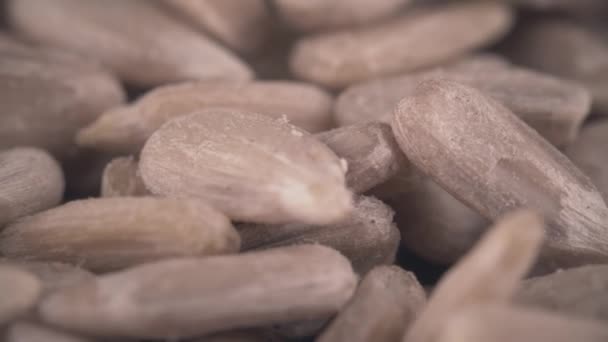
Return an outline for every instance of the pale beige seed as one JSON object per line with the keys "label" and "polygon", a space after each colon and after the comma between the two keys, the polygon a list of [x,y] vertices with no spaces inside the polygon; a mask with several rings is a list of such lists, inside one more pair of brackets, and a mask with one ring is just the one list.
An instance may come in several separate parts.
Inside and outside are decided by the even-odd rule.
{"label": "pale beige seed", "polygon": [[400,342],[408,326],[422,309],[426,301],[426,294],[413,273],[408,272],[396,266],[380,266],[373,269],[361,282],[352,299],[319,337],[316,342],[369,342],[373,341]]}
{"label": "pale beige seed", "polygon": [[562,154],[506,108],[477,90],[451,81],[441,80],[430,80],[422,83],[412,96],[403,100],[396,111],[392,125],[396,139],[410,161],[455,197],[490,220],[517,207],[530,207],[542,213],[548,220],[547,242],[543,249],[541,263],[547,270],[608,260],[608,211],[600,195],[591,182]]}
{"label": "pale beige seed", "polygon": [[3,341],[6,342],[86,342],[91,340],[85,338],[73,335],[50,328],[37,323],[21,321],[13,324],[8,328]]}
{"label": "pale beige seed", "polygon": [[504,50],[513,61],[526,66],[562,77],[579,81],[588,88],[592,95],[594,111],[600,114],[608,115],[608,44],[602,36],[595,33],[581,25],[567,19],[541,18],[522,23],[507,43]]}
{"label": "pale beige seed", "polygon": [[101,197],[119,197],[142,196],[148,195],[150,194],[143,183],[138,168],[138,163],[132,155],[128,157],[121,157],[113,159],[105,168],[102,178],[101,189]]}
{"label": "pale beige seed", "polygon": [[304,32],[308,32],[364,25],[390,17],[397,13],[404,7],[412,2],[412,0],[377,0],[373,1],[363,0],[335,0],[331,1],[321,0],[309,0],[305,1],[295,0],[274,0],[274,4],[279,15],[285,25],[298,31]]}
{"label": "pale beige seed", "polygon": [[541,218],[532,212],[525,210],[520,210],[509,214],[500,219],[470,252],[461,259],[440,281],[433,291],[428,303],[402,341],[415,342],[435,341],[439,334],[440,330],[452,315],[457,315],[459,311],[480,304],[499,304],[507,302],[517,289],[520,280],[534,262],[543,239],[543,224]]}
{"label": "pale beige seed", "polygon": [[141,154],[140,171],[146,187],[154,194],[170,196],[190,196],[203,198],[235,220],[260,223],[276,223],[299,222],[315,224],[329,224],[340,220],[347,216],[352,208],[351,195],[344,185],[346,165],[328,148],[309,134],[284,121],[251,112],[218,109],[205,111],[172,120],[166,124],[148,140]]}
{"label": "pale beige seed", "polygon": [[219,79],[244,80],[252,77],[251,70],[228,51],[163,11],[156,2],[144,0],[125,1],[121,0],[60,0],[40,2],[36,0],[10,0],[7,4],[7,12],[13,29],[32,40],[42,43],[74,51],[100,61],[114,71],[125,81],[141,86],[155,86],[161,84],[185,80],[200,79],[212,80]]}
{"label": "pale beige seed", "polygon": [[386,181],[396,174],[406,162],[388,124],[375,122],[373,123],[365,123],[336,129],[318,134],[315,136],[330,148],[341,158],[345,159],[348,165],[346,176],[347,187],[356,193],[363,193]]}
{"label": "pale beige seed", "polygon": [[410,183],[407,190],[388,202],[395,210],[396,215],[395,220],[402,236],[402,243],[408,250],[425,259],[432,262],[447,265],[454,263],[470,250],[486,230],[489,222],[479,214],[462,203],[443,189],[428,177],[420,176],[419,181]]}
{"label": "pale beige seed", "polygon": [[376,120],[390,122],[394,108],[402,98],[412,95],[420,82],[428,79],[439,78],[447,79],[471,86],[480,90],[486,95],[501,103],[556,146],[566,146],[576,138],[580,127],[592,107],[589,93],[582,85],[531,70],[514,66],[495,56],[489,55],[477,55],[442,67],[424,71],[371,81],[352,86],[342,93],[336,101],[335,114],[338,125],[347,125],[355,123]]}
{"label": "pale beige seed", "polygon": [[318,319],[310,320],[306,320],[282,324],[272,326],[272,331],[282,338],[289,340],[299,340],[308,338],[309,339],[319,334],[320,332],[336,314],[331,314]]}
{"label": "pale beige seed", "polygon": [[419,8],[410,11],[398,18],[372,26],[323,34],[303,38],[295,46],[291,56],[290,66],[293,73],[299,78],[333,88],[341,88],[357,82],[388,75],[408,72],[437,65],[462,55],[481,46],[489,44],[499,38],[510,28],[512,21],[512,14],[509,8],[497,2],[458,2],[449,5]]}
{"label": "pale beige seed", "polygon": [[27,261],[7,259],[0,259],[0,265],[12,265],[21,269],[29,272],[37,277],[40,281],[42,287],[41,296],[45,296],[59,289],[64,288],[83,281],[90,281],[94,279],[93,274],[77,266],[56,262],[34,261]]}
{"label": "pale beige seed", "polygon": [[124,102],[125,96],[120,84],[113,75],[80,57],[65,52],[44,47],[34,47],[0,34],[0,102],[2,106],[0,114],[0,147],[5,148],[23,146],[33,146],[45,149],[62,160],[75,152],[74,134],[81,128],[89,124],[104,111]]}
{"label": "pale beige seed", "polygon": [[33,148],[14,148],[0,151],[0,230],[7,224],[21,217],[41,211],[59,205],[62,199],[65,186],[63,173],[57,161],[45,151]]}
{"label": "pale beige seed", "polygon": [[98,283],[89,283],[57,293],[41,303],[40,310],[43,319],[49,323],[72,330],[96,335],[150,338],[162,338],[168,336],[196,336],[243,327],[267,326],[272,324],[319,317],[336,313],[348,300],[354,292],[357,280],[347,260],[337,252],[327,247],[311,245],[304,245],[229,256],[220,256],[201,259],[174,259],[141,266],[121,272],[100,277]]}
{"label": "pale beige seed", "polygon": [[95,271],[106,271],[120,269],[135,265],[168,257],[213,255],[237,252],[240,246],[240,238],[226,217],[203,202],[193,199],[167,199],[147,197],[132,198],[121,197],[119,198],[92,199],[70,202],[57,208],[28,217],[9,226],[0,233],[0,252],[8,257],[16,259],[63,262],[80,266]]}
{"label": "pale beige seed", "polygon": [[212,35],[230,48],[243,53],[251,53],[259,50],[267,40],[270,33],[271,16],[264,0],[165,0],[167,4],[186,17],[195,25]]}
{"label": "pale beige seed", "polygon": [[243,250],[258,250],[298,244],[317,243],[331,247],[339,251],[349,259],[357,273],[364,274],[377,265],[394,263],[400,239],[399,231],[393,222],[393,210],[382,202],[371,197],[360,197],[354,201],[354,208],[352,214],[342,221],[332,225],[311,225],[294,223],[282,225],[266,225],[244,224],[237,226],[241,237]]}
{"label": "pale beige seed", "polygon": [[16,267],[7,265],[0,265],[0,326],[1,326],[27,313],[36,303],[39,297],[41,290],[41,285],[39,280],[32,274]]}
{"label": "pale beige seed", "polygon": [[256,81],[254,82],[200,82],[171,85],[155,89],[133,104],[128,106],[115,108],[103,114],[98,120],[79,132],[77,140],[80,145],[114,153],[135,154],[139,152],[148,138],[165,123],[174,118],[184,116],[200,110],[212,108],[227,108],[245,111],[253,111],[276,118],[286,117],[293,124],[313,133],[331,128],[331,109],[333,101],[330,95],[315,86],[297,82],[283,81]]}
{"label": "pale beige seed", "polygon": [[603,342],[608,340],[608,329],[604,323],[599,321],[577,319],[570,316],[562,316],[545,312],[516,307],[486,306],[488,307],[476,307],[459,312],[451,317],[445,326],[438,327],[439,337],[433,341],[442,342],[500,342],[523,341],[546,342],[570,342],[574,341]]}
{"label": "pale beige seed", "polygon": [[605,202],[608,202],[608,153],[606,153],[606,146],[608,146],[608,120],[593,122],[583,128],[577,140],[566,149],[565,153],[593,182],[603,196]]}
{"label": "pale beige seed", "polygon": [[553,311],[557,313],[608,322],[608,276],[608,265],[589,265],[582,267],[559,271],[549,275],[527,279],[521,285],[514,298],[515,303],[531,307]]}

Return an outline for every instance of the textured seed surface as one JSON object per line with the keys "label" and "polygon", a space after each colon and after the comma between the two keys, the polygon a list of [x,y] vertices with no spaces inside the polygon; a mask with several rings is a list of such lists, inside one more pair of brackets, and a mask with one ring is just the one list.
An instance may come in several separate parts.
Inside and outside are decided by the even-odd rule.
{"label": "textured seed surface", "polygon": [[514,299],[519,304],[553,311],[567,315],[574,315],[584,318],[608,321],[608,276],[608,265],[590,265],[557,272],[546,276],[532,278],[524,281]]}
{"label": "textured seed surface", "polygon": [[353,297],[337,317],[321,335],[316,341],[321,342],[355,342],[376,341],[399,342],[409,325],[415,318],[426,302],[426,293],[414,275],[396,266],[379,266],[370,271],[361,282]]}
{"label": "textured seed surface", "polygon": [[401,150],[396,142],[389,124],[383,123],[364,123],[357,125],[341,128],[317,134],[316,137],[347,162],[348,168],[346,175],[347,186],[355,193],[363,193],[388,180],[397,173],[405,162]]}
{"label": "textured seed surface", "polygon": [[449,317],[456,315],[458,311],[473,306],[483,304],[499,304],[507,302],[517,289],[520,279],[526,274],[536,257],[543,239],[543,224],[539,216],[530,211],[520,210],[508,214],[501,218],[497,222],[472,250],[467,253],[459,262],[444,275],[430,297],[429,302],[409,331],[405,336],[404,341],[413,342],[435,341],[438,336],[438,329],[444,326]]}
{"label": "textured seed surface", "polygon": [[420,177],[419,182],[412,182],[408,191],[401,194],[389,202],[396,212],[395,220],[402,236],[402,242],[408,249],[424,259],[441,264],[451,264],[455,262],[474,246],[488,225],[488,221],[444,190],[436,183],[427,177]]}
{"label": "textured seed surface", "polygon": [[97,149],[121,153],[138,153],[148,138],[165,123],[173,118],[184,116],[207,108],[227,108],[245,111],[253,111],[276,118],[285,117],[293,124],[313,133],[331,128],[331,108],[333,100],[330,95],[315,86],[297,82],[279,81],[256,81],[247,83],[223,82],[207,82],[185,83],[157,88],[132,105],[112,109],[104,114],[95,122],[81,131],[77,138],[80,145],[93,147]]}
{"label": "textured seed surface", "polygon": [[264,0],[181,0],[166,0],[167,4],[190,19],[193,24],[209,33],[231,48],[244,53],[254,52],[262,47],[270,34],[269,30],[270,14]]}
{"label": "textured seed surface", "polygon": [[38,42],[74,51],[98,60],[113,70],[125,81],[142,86],[152,86],[170,82],[195,79],[223,79],[242,80],[251,78],[252,74],[248,67],[223,48],[167,14],[154,2],[143,0],[124,1],[120,0],[107,0],[102,2],[94,0],[61,0],[40,2],[36,0],[10,0],[7,5],[8,16],[14,29],[23,35]]}
{"label": "textured seed surface", "polygon": [[238,255],[211,257],[204,259],[174,259],[142,266],[102,277],[94,284],[84,284],[80,287],[56,293],[41,304],[41,315],[47,322],[84,333],[154,338],[201,335],[234,328],[260,326],[303,319],[311,319],[337,312],[346,302],[354,292],[357,280],[347,260],[337,252],[327,247],[311,245],[304,245]]}
{"label": "textured seed surface", "polygon": [[203,202],[193,199],[167,199],[147,197],[133,198],[112,198],[80,200],[28,217],[9,226],[0,233],[0,252],[8,257],[29,260],[54,261],[70,263],[95,271],[105,271],[119,269],[146,262],[174,256],[199,256],[238,252],[240,244],[240,238],[225,216]]}
{"label": "textured seed surface", "polygon": [[0,147],[5,148],[20,146],[35,146],[49,150],[56,156],[62,158],[74,154],[75,144],[72,137],[78,130],[92,122],[102,112],[123,102],[125,96],[118,81],[114,77],[96,65],[62,51],[30,46],[0,34],[0,103],[2,103],[2,113],[0,117]]}
{"label": "textured seed surface", "polygon": [[516,63],[567,78],[578,80],[588,88],[592,95],[594,109],[601,114],[608,114],[608,43],[600,36],[578,24],[571,21],[560,19],[545,18],[527,22],[521,25],[510,40],[506,44],[505,51]]}
{"label": "textured seed surface", "polygon": [[488,55],[478,55],[435,69],[362,83],[351,87],[341,94],[336,103],[336,120],[339,125],[343,125],[374,120],[390,121],[394,109],[401,99],[414,93],[419,83],[427,79],[440,78],[452,80],[479,89],[486,95],[501,103],[532,127],[553,144],[559,146],[567,145],[575,139],[581,125],[591,108],[591,99],[589,93],[582,85],[531,70],[510,65],[496,56]]}
{"label": "textured seed surface", "polygon": [[603,322],[577,319],[570,316],[562,316],[524,308],[489,306],[468,309],[452,316],[448,323],[441,330],[439,336],[435,341],[443,342],[456,341],[481,342],[492,341],[498,342],[521,341],[552,342],[561,342],[580,341],[599,342],[608,340],[608,329]]}
{"label": "textured seed surface", "polygon": [[153,193],[170,196],[191,196],[203,198],[235,220],[264,223],[299,222],[317,224],[328,224],[344,218],[352,209],[351,196],[344,183],[345,164],[328,148],[307,133],[281,120],[250,112],[227,110],[209,110],[172,120],[151,136],[146,144],[140,158],[140,171],[146,187]]}
{"label": "textured seed surface", "polygon": [[509,9],[501,4],[492,2],[465,3],[461,2],[440,7],[422,8],[409,11],[401,17],[373,26],[318,35],[304,38],[295,45],[290,62],[292,72],[300,78],[332,88],[340,88],[351,84],[386,75],[430,67],[460,56],[478,47],[488,44],[501,37],[511,27],[512,15]]}
{"label": "textured seed surface", "polygon": [[399,12],[399,10],[412,2],[411,0],[379,0],[375,1],[357,0],[336,0],[332,1],[318,0],[298,1],[300,0],[275,0],[275,4],[278,14],[286,25],[296,30],[306,32],[340,28],[347,26],[358,26],[371,23],[391,16]]}
{"label": "textured seed surface", "polygon": [[0,151],[0,229],[9,223],[21,217],[41,211],[58,205],[62,200],[65,184],[63,173],[57,161],[46,152],[35,148],[14,148],[8,150]]}
{"label": "textured seed surface", "polygon": [[544,267],[550,269],[608,260],[608,237],[606,230],[608,219],[608,211],[600,195],[590,181],[562,154],[503,106],[474,89],[451,81],[441,80],[424,81],[412,96],[403,100],[396,111],[392,125],[397,141],[410,161],[454,196],[489,219],[493,219],[514,208],[529,207],[539,211],[549,220],[547,239],[541,261]]}
{"label": "textured seed surface", "polygon": [[355,202],[352,214],[341,222],[331,225],[312,225],[302,224],[268,225],[243,224],[237,227],[241,237],[243,250],[252,250],[272,248],[297,244],[316,243],[331,247],[339,251],[349,259],[357,273],[364,274],[375,266],[382,264],[392,264],[395,260],[400,238],[398,229],[393,223],[393,210],[380,201],[370,197],[359,197]]}
{"label": "textured seed surface", "polygon": [[12,265],[21,269],[29,272],[38,278],[42,287],[42,297],[61,288],[67,287],[79,282],[86,281],[90,281],[94,279],[93,274],[77,266],[56,262],[32,261],[26,261],[6,259],[0,259],[0,265]]}
{"label": "textured seed surface", "polygon": [[41,286],[40,282],[34,275],[13,266],[5,265],[0,265],[0,300],[0,325],[3,325],[20,316],[26,313],[29,309],[35,305],[39,297],[41,290]]}
{"label": "textured seed surface", "polygon": [[598,121],[583,127],[577,140],[567,148],[565,154],[587,175],[602,194],[605,202],[608,202],[608,155],[605,150],[608,145],[608,121]]}
{"label": "textured seed surface", "polygon": [[105,168],[103,173],[101,187],[101,197],[120,197],[141,196],[150,195],[149,191],[147,190],[139,173],[137,161],[131,156],[129,157],[121,157],[113,159]]}
{"label": "textured seed surface", "polygon": [[60,332],[48,327],[36,323],[24,322],[18,322],[13,324],[8,328],[3,341],[6,342],[86,342],[90,340],[68,334],[64,332]]}

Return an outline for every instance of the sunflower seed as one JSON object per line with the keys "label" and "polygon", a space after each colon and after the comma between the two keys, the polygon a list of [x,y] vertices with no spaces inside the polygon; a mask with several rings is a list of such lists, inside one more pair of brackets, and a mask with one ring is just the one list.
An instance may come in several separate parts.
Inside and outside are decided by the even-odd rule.
{"label": "sunflower seed", "polygon": [[594,111],[608,116],[608,44],[603,41],[602,37],[580,25],[566,19],[542,18],[523,23],[505,45],[504,50],[514,62],[549,73],[579,81],[587,87],[592,94]]}
{"label": "sunflower seed", "polygon": [[61,160],[75,153],[76,147],[72,137],[78,130],[92,122],[103,111],[124,102],[125,95],[117,79],[98,66],[76,56],[52,49],[30,46],[12,39],[6,36],[0,35],[0,103],[2,103],[2,115],[0,115],[0,147],[5,148],[23,146],[32,146],[46,149]]}
{"label": "sunflower seed", "polygon": [[248,67],[225,49],[163,12],[157,2],[142,0],[107,0],[102,2],[95,0],[57,0],[50,2],[40,2],[36,0],[10,0],[7,7],[8,15],[13,28],[21,34],[35,41],[71,50],[100,61],[117,73],[123,80],[141,86],[152,86],[172,82],[195,79],[223,79],[242,80],[251,78],[252,74]]}
{"label": "sunflower seed", "polygon": [[134,154],[139,152],[148,138],[165,123],[173,118],[184,116],[208,108],[228,108],[238,110],[258,112],[278,119],[284,115],[296,125],[314,133],[330,128],[332,99],[330,95],[315,86],[297,82],[277,81],[257,81],[248,83],[209,82],[185,83],[157,88],[132,105],[112,109],[104,114],[94,123],[79,132],[77,139],[80,145],[115,153]]}
{"label": "sunflower seed", "polygon": [[32,148],[14,148],[0,152],[0,229],[8,223],[21,217],[41,211],[58,205],[62,200],[65,184],[62,170],[56,160],[44,151]]}
{"label": "sunflower seed", "polygon": [[1,326],[20,316],[25,314],[29,309],[35,305],[39,297],[41,290],[41,285],[38,279],[30,273],[13,266],[5,265],[0,265],[0,297],[0,326]]}
{"label": "sunflower seed", "polygon": [[584,119],[590,111],[591,99],[587,90],[579,84],[508,64],[495,56],[482,55],[471,57],[444,67],[395,77],[371,81],[351,87],[341,94],[336,103],[336,119],[339,125],[375,120],[390,121],[394,109],[401,99],[414,93],[419,83],[427,79],[438,78],[448,79],[477,88],[485,94],[506,106],[553,144],[559,146],[565,146],[574,140]]}
{"label": "sunflower seed", "polygon": [[150,193],[145,187],[139,173],[137,161],[131,156],[129,157],[121,157],[113,159],[106,167],[102,176],[101,195],[103,197],[119,197],[142,196],[149,195]]}
{"label": "sunflower seed", "polygon": [[74,336],[64,332],[57,331],[39,324],[27,322],[17,322],[9,327],[3,341],[6,342],[86,342],[90,340],[80,337]]}
{"label": "sunflower seed", "polygon": [[57,208],[28,217],[9,226],[0,233],[0,252],[10,258],[17,258],[27,260],[56,261],[79,265],[87,269],[98,271],[115,270],[146,262],[174,256],[197,256],[229,253],[239,251],[240,238],[226,217],[201,201],[193,199],[129,198],[119,198],[91,199],[71,202]]}
{"label": "sunflower seed", "polygon": [[307,133],[281,120],[250,112],[217,109],[205,111],[172,120],[151,136],[141,153],[140,170],[146,187],[154,194],[173,196],[191,196],[203,198],[235,220],[262,223],[273,223],[298,222],[316,224],[329,224],[343,219],[352,210],[351,195],[344,185],[345,164],[328,148]]}
{"label": "sunflower seed", "polygon": [[448,321],[449,317],[456,315],[458,311],[480,304],[499,304],[508,301],[516,290],[520,280],[526,273],[536,257],[543,239],[543,225],[539,216],[526,210],[522,210],[508,214],[499,220],[472,250],[455,265],[440,281],[434,290],[429,302],[405,336],[404,341],[411,342],[433,341],[438,337],[440,328]]}
{"label": "sunflower seed", "polygon": [[571,145],[567,147],[565,153],[573,162],[576,165],[589,176],[594,184],[602,194],[605,202],[608,202],[608,155],[605,150],[608,145],[608,120],[596,122],[591,123],[583,128],[578,139]]}
{"label": "sunflower seed", "polygon": [[423,68],[431,67],[460,56],[478,47],[489,44],[502,36],[512,25],[512,14],[509,8],[501,4],[493,2],[459,2],[439,7],[425,7],[409,11],[401,17],[373,26],[305,37],[296,44],[291,56],[291,70],[299,78],[333,88],[341,88],[351,84],[382,76],[412,71]]}
{"label": "sunflower seed", "polygon": [[549,310],[568,315],[574,315],[584,318],[601,320],[608,322],[608,284],[608,265],[590,265],[582,267],[565,270],[548,275],[529,279],[524,281],[514,299],[517,304]]}
{"label": "sunflower seed", "polygon": [[384,123],[366,123],[337,129],[317,134],[316,137],[334,151],[340,157],[346,160],[348,167],[346,178],[347,185],[354,193],[363,193],[387,180],[397,173],[405,161],[389,125]]}
{"label": "sunflower seed", "polygon": [[599,342],[608,340],[608,329],[603,322],[576,319],[569,316],[562,316],[540,311],[513,307],[489,306],[485,307],[477,307],[462,311],[452,316],[445,326],[438,327],[438,337],[433,341],[444,342],[454,341],[483,342],[489,341],[498,342],[521,341],[550,342],[563,342],[578,341]]}
{"label": "sunflower seed", "polygon": [[316,341],[321,342],[356,342],[375,341],[400,342],[409,325],[415,318],[426,302],[426,295],[424,290],[417,280],[415,275],[396,266],[379,266],[370,271],[361,282],[351,300]]}
{"label": "sunflower seed", "polygon": [[454,196],[489,219],[493,219],[510,210],[523,206],[536,209],[549,220],[548,237],[541,260],[542,268],[546,270],[608,260],[608,235],[605,234],[608,222],[608,211],[600,195],[590,181],[564,156],[506,108],[474,89],[451,81],[441,80],[424,81],[412,96],[403,100],[396,111],[392,127],[398,142],[410,161]]}
{"label": "sunflower seed", "polygon": [[361,197],[355,200],[354,209],[351,215],[341,222],[332,225],[318,226],[302,224],[268,225],[242,224],[237,227],[242,238],[242,250],[257,250],[297,244],[314,243],[329,246],[339,251],[349,259],[357,273],[364,274],[377,265],[394,263],[400,239],[399,231],[392,222],[393,214],[392,209],[376,199],[369,197]]}
{"label": "sunflower seed", "polygon": [[98,282],[58,292],[41,303],[40,310],[42,317],[49,323],[76,331],[98,335],[154,338],[201,335],[235,328],[259,326],[301,319],[309,319],[335,313],[347,302],[356,287],[356,278],[348,261],[337,252],[327,247],[308,245],[303,245],[230,256],[220,256],[201,259],[174,259],[141,266],[121,272],[100,277]]}
{"label": "sunflower seed", "polygon": [[396,211],[396,221],[402,236],[402,242],[408,249],[426,260],[437,263],[447,265],[454,263],[473,247],[490,223],[475,211],[471,209],[455,198],[427,177],[421,177],[419,181],[411,184],[408,191],[401,194],[388,202]]}
{"label": "sunflower seed", "polygon": [[300,0],[275,0],[274,4],[281,19],[288,26],[299,31],[307,32],[356,26],[372,23],[391,16],[402,8],[411,3],[413,0],[378,0],[374,1],[360,0],[336,0],[332,1],[318,0],[298,1]]}
{"label": "sunflower seed", "polygon": [[243,53],[252,53],[263,47],[269,35],[271,17],[264,0],[249,0],[245,1],[239,0],[164,0],[167,4],[191,20],[191,22],[212,35],[231,48]]}

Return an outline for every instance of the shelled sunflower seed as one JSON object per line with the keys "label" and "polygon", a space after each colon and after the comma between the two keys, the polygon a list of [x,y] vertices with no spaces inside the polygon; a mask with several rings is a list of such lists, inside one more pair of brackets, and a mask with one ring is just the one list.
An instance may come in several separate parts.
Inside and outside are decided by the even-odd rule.
{"label": "shelled sunflower seed", "polygon": [[608,111],[608,2],[604,0],[52,0],[0,0],[0,341],[197,342],[327,341],[380,342],[603,341],[607,339],[608,279],[607,136],[605,115]]}

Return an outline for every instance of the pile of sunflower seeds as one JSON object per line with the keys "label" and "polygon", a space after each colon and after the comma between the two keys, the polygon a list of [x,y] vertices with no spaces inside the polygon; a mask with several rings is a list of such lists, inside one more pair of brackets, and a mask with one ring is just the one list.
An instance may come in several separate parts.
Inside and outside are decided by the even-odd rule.
{"label": "pile of sunflower seeds", "polygon": [[245,342],[308,341],[331,342],[508,342],[608,341],[608,2],[603,0],[0,0],[0,342],[160,341],[164,342]]}

